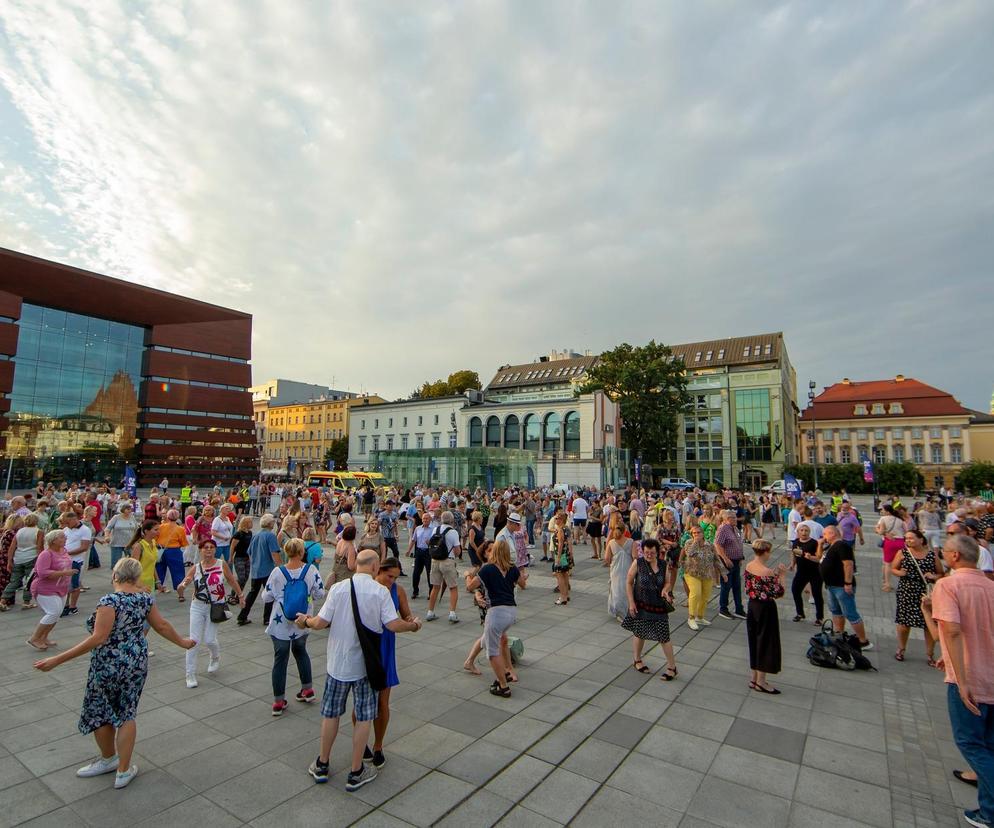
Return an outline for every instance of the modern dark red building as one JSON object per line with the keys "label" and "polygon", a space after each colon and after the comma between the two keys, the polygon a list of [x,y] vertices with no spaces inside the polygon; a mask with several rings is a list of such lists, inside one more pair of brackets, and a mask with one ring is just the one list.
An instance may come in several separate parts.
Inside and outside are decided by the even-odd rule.
{"label": "modern dark red building", "polygon": [[201,485],[219,480],[226,483],[257,476],[258,464],[251,395],[251,315],[0,248],[0,447],[4,476],[11,472],[11,489],[32,485],[39,480],[121,479],[126,463],[135,467],[141,486],[156,484],[165,476],[174,488],[189,480]]}

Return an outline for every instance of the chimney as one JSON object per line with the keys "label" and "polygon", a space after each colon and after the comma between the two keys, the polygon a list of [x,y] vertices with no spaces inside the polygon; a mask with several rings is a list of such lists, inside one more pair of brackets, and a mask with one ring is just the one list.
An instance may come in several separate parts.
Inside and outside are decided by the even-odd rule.
{"label": "chimney", "polygon": [[846,385],[850,385],[851,383],[850,378],[846,377],[842,379],[842,384]]}
{"label": "chimney", "polygon": [[903,374],[897,374],[895,380],[897,382],[901,382],[905,381],[905,378]]}

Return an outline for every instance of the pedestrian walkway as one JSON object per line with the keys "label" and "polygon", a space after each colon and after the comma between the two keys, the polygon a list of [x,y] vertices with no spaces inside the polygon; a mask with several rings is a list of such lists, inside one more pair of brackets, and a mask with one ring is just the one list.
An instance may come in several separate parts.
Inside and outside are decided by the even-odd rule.
{"label": "pedestrian walkway", "polygon": [[[749,690],[744,622],[717,619],[696,634],[687,628],[682,607],[671,619],[680,677],[669,684],[658,678],[665,663],[657,647],[646,654],[651,676],[632,670],[629,636],[606,614],[607,572],[580,545],[571,604],[554,606],[553,578],[538,568],[519,599],[519,621],[512,631],[525,642],[526,655],[510,700],[488,694],[489,677],[473,677],[461,669],[471,642],[481,632],[477,615],[460,596],[461,623],[432,622],[419,633],[397,636],[400,687],[395,688],[385,765],[375,782],[350,795],[344,791],[350,728],[335,743],[330,784],[315,786],[305,770],[317,752],[319,710],[295,702],[281,719],[270,717],[272,649],[256,607],[252,626],[222,625],[222,669],[191,691],[184,684],[183,653],[159,640],[140,710],[136,759],[142,773],[128,789],[112,790],[113,776],[78,780],[74,769],[94,755],[93,739],[75,732],[88,662],[85,657],[44,675],[31,669],[36,654],[23,644],[38,615],[15,609],[0,619],[0,825],[236,825],[514,826],[813,826],[955,826],[964,807],[976,807],[975,791],[952,779],[951,769],[965,767],[951,739],[941,674],[927,667],[921,638],[911,640],[906,663],[894,661],[893,595],[879,592],[879,549],[871,531],[859,553],[858,601],[877,649],[868,654],[880,672],[846,673],[812,668],[803,657],[814,625],[794,623],[789,597],[780,607],[785,671],[771,680],[784,694],[773,698]],[[78,617],[61,620],[52,636],[64,647],[78,641],[107,576],[104,569],[91,573]],[[159,604],[179,630],[186,630],[188,611],[169,593]],[[316,678],[324,670],[324,633],[314,633],[310,647]],[[427,603],[421,598],[413,610],[423,617]],[[784,554],[781,530],[775,555]]]}

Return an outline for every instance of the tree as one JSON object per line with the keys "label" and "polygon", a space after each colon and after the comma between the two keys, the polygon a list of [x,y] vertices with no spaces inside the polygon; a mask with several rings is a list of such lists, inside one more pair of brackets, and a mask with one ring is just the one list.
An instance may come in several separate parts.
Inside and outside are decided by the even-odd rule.
{"label": "tree", "polygon": [[333,470],[340,471],[347,470],[348,444],[348,438],[343,436],[332,440],[329,448],[326,450],[324,458],[325,462],[334,461],[334,465]]}
{"label": "tree", "polygon": [[909,494],[916,488],[920,490],[924,488],[924,478],[918,468],[912,463],[885,463],[874,465],[874,475],[878,491],[882,494]]}
{"label": "tree", "polygon": [[477,372],[468,370],[460,370],[449,375],[447,380],[426,381],[411,395],[411,399],[432,399],[460,394],[470,388],[477,389],[483,388]]}
{"label": "tree", "polygon": [[974,461],[966,465],[957,476],[959,487],[975,495],[979,494],[982,490],[989,489],[994,483],[994,463]]}
{"label": "tree", "polygon": [[646,346],[634,346],[624,343],[602,354],[597,364],[587,372],[587,379],[580,393],[603,390],[607,396],[619,405],[622,422],[622,443],[646,462],[665,460],[670,447],[675,444],[678,418],[690,401],[683,360],[674,359],[668,346],[651,340]]}

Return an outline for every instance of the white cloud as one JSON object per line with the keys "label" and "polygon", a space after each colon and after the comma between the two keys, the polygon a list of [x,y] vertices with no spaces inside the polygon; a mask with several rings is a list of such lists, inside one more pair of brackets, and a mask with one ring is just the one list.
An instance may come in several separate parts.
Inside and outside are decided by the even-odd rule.
{"label": "white cloud", "polygon": [[798,372],[821,380],[915,374],[981,406],[991,383],[965,355],[988,352],[989,303],[956,303],[956,337],[945,335],[939,301],[985,290],[989,282],[994,96],[986,39],[994,9],[982,0],[884,7],[765,4],[758,9],[726,4],[561,5],[337,3],[77,2],[43,5],[6,4],[0,27],[0,244],[248,310],[255,314],[255,372],[403,394],[425,379],[470,366],[486,377],[500,363],[527,359],[553,347],[599,348],[653,337],[670,342],[783,328]]}

